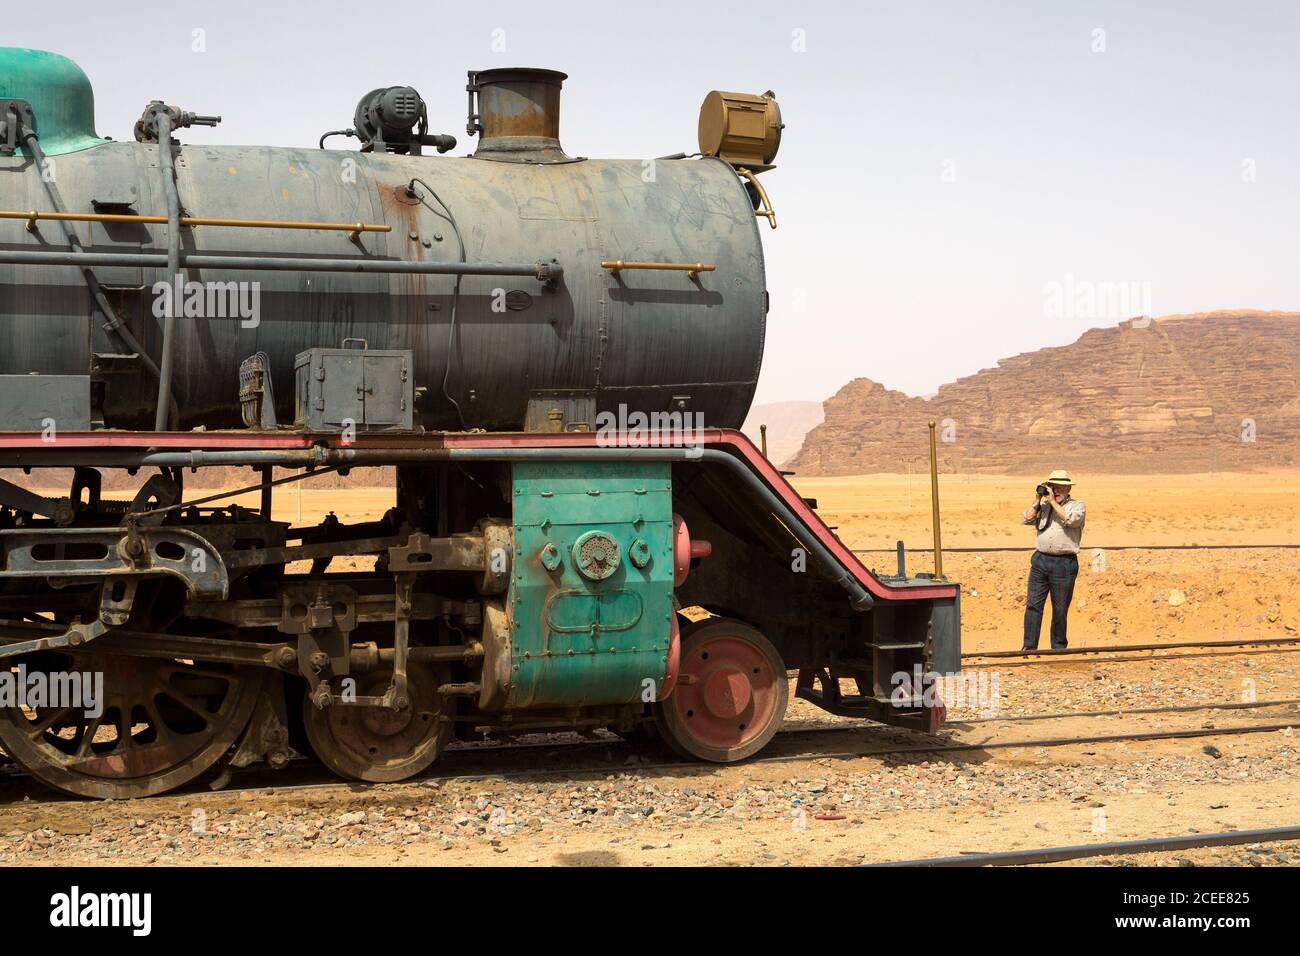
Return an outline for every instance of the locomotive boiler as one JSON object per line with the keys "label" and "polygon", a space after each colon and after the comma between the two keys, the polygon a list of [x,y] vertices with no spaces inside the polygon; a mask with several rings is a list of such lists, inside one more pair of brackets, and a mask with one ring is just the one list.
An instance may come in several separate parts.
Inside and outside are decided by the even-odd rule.
{"label": "locomotive boiler", "polygon": [[[430,159],[408,130],[384,132],[358,108],[358,133],[371,148],[364,151],[185,146],[175,156],[175,184],[185,216],[264,222],[264,229],[181,224],[180,255],[238,260],[226,267],[188,269],[186,282],[258,283],[258,316],[193,314],[175,325],[172,427],[229,427],[242,423],[229,394],[244,357],[265,353],[280,421],[291,420],[294,357],[304,349],[356,339],[377,350],[410,350],[412,379],[422,384],[414,419],[426,428],[520,428],[530,399],[587,396],[601,410],[664,411],[672,400],[717,427],[739,427],[753,394],[761,360],[766,307],[762,251],[750,197],[731,165],[722,159],[604,160],[570,158],[557,138],[562,74],[545,70],[493,70],[472,79],[477,148],[471,157]],[[113,427],[152,426],[158,383],[138,374],[140,364],[107,357],[137,351],[99,324],[88,337],[85,318],[97,305],[78,271],[11,263],[18,298],[7,304],[0,372],[84,375],[94,367],[92,419]],[[68,152],[57,137],[48,149],[64,210],[165,214],[170,187],[159,174],[159,149],[152,143],[105,143]],[[83,226],[86,252],[121,256],[98,269],[99,283],[143,355],[159,356],[163,333],[153,314],[155,270],[128,259],[171,241],[164,232],[136,220],[98,220]],[[0,186],[0,206],[18,211],[49,208],[47,182],[33,174],[6,176]],[[391,92],[369,109],[400,125],[421,116],[419,95],[406,89],[409,107]],[[617,269],[616,260],[692,266],[705,257],[714,281],[694,281],[688,271]],[[771,141],[780,135],[773,102],[743,105]],[[95,139],[87,117],[46,113],[37,128],[62,121]],[[358,271],[395,260],[429,266],[431,271]],[[349,229],[289,229],[274,223],[328,220]],[[37,240],[62,241],[58,224],[38,222]],[[240,268],[314,259],[277,270]]]}
{"label": "locomotive boiler", "polygon": [[[609,161],[568,154],[558,135],[564,73],[534,68],[470,72],[466,89],[472,154],[454,157],[455,137],[430,130],[427,104],[413,87],[381,87],[361,97],[349,128],[324,132],[317,149],[179,144],[176,135],[221,121],[159,100],[146,104],[129,143],[97,135],[89,80],[71,60],[41,51],[0,48],[0,468],[0,521],[0,652],[11,675],[54,689],[65,675],[94,673],[104,688],[95,701],[0,697],[0,750],[47,785],[89,797],[146,796],[262,761],[279,766],[309,752],[345,778],[386,781],[421,773],[453,740],[564,729],[658,738],[680,753],[709,761],[741,760],[763,748],[779,729],[795,670],[795,693],[835,713],[933,730],[943,708],[912,676],[954,670],[959,656],[959,589],[949,581],[865,568],[738,429],[758,382],[768,306],[760,225],[777,221],[759,176],[771,169],[784,127],[774,94],[709,93],[700,111],[698,153]],[[279,488],[371,465],[394,475],[390,510],[377,520],[296,526],[273,512]],[[247,486],[215,491],[202,478],[214,466],[249,475]]]}

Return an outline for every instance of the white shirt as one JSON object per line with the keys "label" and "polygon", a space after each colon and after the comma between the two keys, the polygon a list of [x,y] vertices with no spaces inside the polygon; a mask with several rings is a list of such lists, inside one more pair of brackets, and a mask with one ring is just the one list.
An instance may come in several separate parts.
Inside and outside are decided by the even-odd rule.
{"label": "white shirt", "polygon": [[[1037,534],[1036,547],[1039,552],[1056,555],[1077,554],[1080,549],[1086,511],[1084,501],[1068,497],[1059,505],[1065,513],[1065,520],[1061,518],[1050,504],[1042,505],[1048,509],[1050,517],[1046,527]],[[1037,525],[1038,513],[1032,511],[1028,517],[1022,518],[1025,525]]]}

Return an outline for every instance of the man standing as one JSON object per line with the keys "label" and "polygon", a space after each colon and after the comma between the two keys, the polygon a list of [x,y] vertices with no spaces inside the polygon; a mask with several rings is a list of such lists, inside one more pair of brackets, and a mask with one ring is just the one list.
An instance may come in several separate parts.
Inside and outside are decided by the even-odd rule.
{"label": "man standing", "polygon": [[1035,503],[1023,513],[1023,523],[1037,527],[1036,551],[1031,559],[1026,610],[1024,620],[1023,651],[1037,650],[1041,630],[1045,601],[1050,592],[1052,606],[1051,645],[1054,650],[1067,648],[1067,617],[1078,572],[1078,555],[1085,518],[1085,502],[1071,497],[1073,481],[1065,470],[1055,470],[1045,483],[1047,493],[1037,497]]}

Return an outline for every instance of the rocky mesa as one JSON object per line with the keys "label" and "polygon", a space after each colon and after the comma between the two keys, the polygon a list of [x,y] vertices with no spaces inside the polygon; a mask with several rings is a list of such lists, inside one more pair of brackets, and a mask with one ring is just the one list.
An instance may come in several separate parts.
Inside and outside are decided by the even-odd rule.
{"label": "rocky mesa", "polygon": [[928,421],[938,422],[938,464],[943,472],[1017,473],[1064,466],[1081,472],[1192,472],[1265,468],[1300,463],[1300,313],[1236,310],[1132,320],[1088,331],[1070,345],[1039,350],[1000,360],[997,366],[945,385],[930,399],[910,397],[865,378],[852,380],[824,403],[825,422],[811,430],[789,466],[802,475],[843,475],[928,469]]}

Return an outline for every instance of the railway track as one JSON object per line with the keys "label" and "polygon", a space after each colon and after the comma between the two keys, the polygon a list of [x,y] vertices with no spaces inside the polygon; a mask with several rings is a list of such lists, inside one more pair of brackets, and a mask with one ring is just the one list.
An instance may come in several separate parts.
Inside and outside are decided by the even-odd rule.
{"label": "railway track", "polygon": [[[1296,727],[1299,721],[1221,728],[1203,728],[1061,738],[1043,738],[1009,741],[991,741],[951,744],[926,744],[874,749],[831,751],[817,749],[760,756],[747,761],[748,765],[778,764],[811,759],[828,759],[835,760],[927,754],[957,754],[999,749],[1041,748],[1102,743],[1137,742],[1279,732]],[[635,772],[684,770],[700,772],[715,769],[717,765],[685,760],[670,760],[630,765],[605,762],[594,765],[581,765],[460,773],[432,770],[403,783],[417,783],[431,781],[480,781],[529,777],[573,776],[631,771]],[[277,792],[310,789],[373,786],[335,780],[322,783],[293,784],[273,787]],[[788,734],[841,732],[839,728],[827,730],[787,731]],[[230,789],[260,789],[268,785],[253,784]],[[605,746],[616,746],[621,742],[603,742]],[[553,749],[538,745],[537,750]],[[518,747],[501,749],[520,751]]]}
{"label": "railway track", "polygon": [[[1300,653],[1300,638],[1277,638],[1176,642],[1136,645],[1103,645],[1055,650],[1022,651],[1018,650],[971,652],[962,655],[962,669],[1017,668],[1015,667],[1130,662],[1140,662]],[[1188,650],[1191,652],[1170,654],[1149,653],[1169,649]]]}
{"label": "railway track", "polygon": [[954,723],[980,723],[1075,718],[1120,717],[1149,714],[1190,712],[1208,710],[1246,710],[1272,706],[1293,705],[1300,705],[1300,698],[1282,698],[1264,701],[1176,705],[1146,708],[1125,708],[1108,710],[1064,712],[975,718],[964,720],[955,720]]}
{"label": "railway track", "polygon": [[1125,656],[1104,656],[1080,659],[1071,658],[963,663],[962,667],[966,670],[1001,668],[1015,668],[1031,666],[1072,665],[1132,662],[1137,663],[1204,658],[1222,658],[1279,654],[1300,653],[1300,647],[1295,648],[1274,648],[1258,650],[1218,651],[1197,652],[1182,654]]}
{"label": "railway track", "polygon": [[[636,746],[618,738],[559,742],[467,746],[451,749],[428,771],[397,784],[370,784],[339,780],[310,758],[300,758],[278,772],[259,767],[234,772],[221,790],[235,792],[266,789],[284,793],[303,790],[415,785],[446,781],[473,781],[530,777],[575,776],[616,772],[711,771],[716,765],[676,759],[629,764],[605,758],[555,767],[547,758],[575,754],[595,753],[599,750],[634,751]],[[1206,727],[1082,736],[1046,737],[1001,741],[927,742],[890,747],[870,747],[848,750],[802,749],[756,757],[746,762],[750,765],[774,764],[813,759],[854,759],[866,757],[903,757],[920,754],[957,754],[981,751],[1200,738],[1281,732],[1300,725],[1300,720],[1222,727]],[[1255,710],[1300,704],[1300,699],[1281,699],[1243,703],[1218,703],[1107,711],[1054,713],[956,721],[961,724],[1115,716],[1221,710]],[[791,726],[777,735],[785,744],[799,737],[835,735],[852,732],[873,737],[899,733],[894,727],[854,724],[809,727]],[[543,761],[545,765],[491,770],[456,771],[453,765],[487,757],[498,761],[504,757]],[[25,807],[74,799],[42,790],[40,801],[25,793],[14,793],[9,800],[0,799],[0,806],[21,800]],[[27,775],[15,770],[7,775],[11,784],[28,783]],[[194,785],[177,793],[196,792]]]}
{"label": "railway track", "polygon": [[1205,848],[1300,840],[1300,826],[1228,831],[1209,834],[1197,834],[1024,850],[961,854],[956,856],[916,859],[863,865],[869,867],[966,867],[1035,865],[1106,856],[1122,856]]}
{"label": "railway track", "polygon": [[1256,638],[1179,642],[1162,642],[1146,644],[1112,645],[1096,645],[1054,649],[1050,648],[1030,651],[1020,650],[1005,650],[962,653],[962,659],[987,658],[1066,657],[1104,653],[1147,651],[1194,648],[1277,646],[1300,646],[1300,637],[1281,637],[1277,638]]}
{"label": "railway track", "polygon": [[[1197,657],[1300,652],[1300,639],[1290,637],[1082,647],[1063,650],[971,652],[963,655],[963,668],[1006,667],[1044,664],[1166,660]],[[911,753],[956,753],[1013,747],[1063,746],[1073,743],[1102,743],[1283,730],[1291,723],[1237,728],[1200,728],[1178,732],[1161,732],[1003,742],[927,744],[881,750],[832,752],[813,750],[754,758],[750,763],[780,762],[818,758],[845,759],[853,757],[901,755]],[[558,754],[592,751],[599,747],[624,749],[634,746],[618,738],[552,742],[454,746],[434,768],[408,782],[432,779],[484,779],[517,777],[540,773],[575,774],[610,771],[610,764],[549,770],[524,769],[493,772],[447,773],[448,763],[504,754],[526,755],[548,750]],[[1221,710],[1241,711],[1300,704],[1300,697],[1250,702],[1231,702],[980,717],[954,720],[954,725],[1048,721],[1070,718],[1105,718]],[[293,759],[290,767],[276,772],[261,767],[233,772],[229,782],[219,789],[301,789],[319,786],[356,786],[329,775],[310,758]],[[855,723],[839,723],[810,726],[785,726],[778,736],[786,741],[798,735],[860,733],[871,728],[888,732],[893,728]],[[1220,648],[1205,653],[1124,657],[1095,656],[1117,651],[1152,651],[1167,648]],[[684,760],[635,764],[635,770],[697,769],[709,765]],[[15,767],[0,767],[0,781],[27,781],[27,775]],[[286,782],[285,774],[318,773],[321,781],[298,784]],[[252,782],[258,777],[267,777],[266,783]]]}

